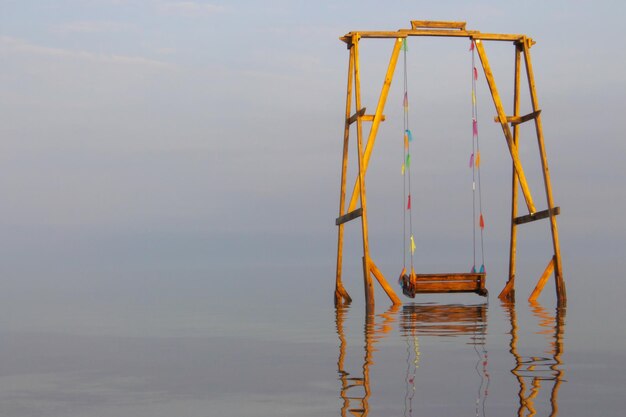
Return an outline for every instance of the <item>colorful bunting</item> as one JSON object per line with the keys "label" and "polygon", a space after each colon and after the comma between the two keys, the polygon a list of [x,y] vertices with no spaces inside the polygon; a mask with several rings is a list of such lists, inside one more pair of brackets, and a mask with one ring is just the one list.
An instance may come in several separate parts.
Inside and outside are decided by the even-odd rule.
{"label": "colorful bunting", "polygon": [[472,91],[472,103],[475,107],[476,103],[476,98],[475,93],[476,92]]}
{"label": "colorful bunting", "polygon": [[[412,234],[410,238],[411,244],[411,253],[413,254],[415,252],[416,246],[415,244],[413,235]],[[412,275],[414,275],[414,271],[412,269]]]}
{"label": "colorful bunting", "polygon": [[469,167],[472,168],[474,163],[474,153],[472,153],[469,160]]}
{"label": "colorful bunting", "polygon": [[473,119],[473,134],[475,137],[478,136],[478,132],[477,121],[476,119]]}
{"label": "colorful bunting", "polygon": [[411,196],[409,193],[408,197],[407,210],[410,210],[411,208]]}
{"label": "colorful bunting", "polygon": [[478,72],[476,67],[473,68],[474,80],[478,80]]}
{"label": "colorful bunting", "polygon": [[405,131],[404,138],[404,142],[405,150],[409,151],[408,150],[409,146],[409,141],[407,133]]}
{"label": "colorful bunting", "polygon": [[477,150],[475,162],[475,165],[478,169],[480,166],[480,152],[478,151]]}
{"label": "colorful bunting", "polygon": [[407,153],[406,160],[405,162],[406,168],[410,168],[411,157],[409,153]]}
{"label": "colorful bunting", "polygon": [[484,229],[485,225],[484,220],[482,213],[480,215],[479,224],[481,229]]}
{"label": "colorful bunting", "polygon": [[401,169],[401,172],[403,176],[405,173],[405,165],[403,162]]}
{"label": "colorful bunting", "polygon": [[405,134],[408,138],[408,141],[411,142],[413,141],[413,139],[411,131],[408,128],[406,131],[405,129]]}
{"label": "colorful bunting", "polygon": [[479,271],[480,273],[484,273],[485,272],[485,268],[484,264],[482,264]]}
{"label": "colorful bunting", "polygon": [[408,94],[409,93],[405,92],[403,100],[403,107],[406,109],[404,110],[408,109]]}
{"label": "colorful bunting", "polygon": [[474,42],[472,39],[471,42],[469,50],[472,51],[474,50]]}
{"label": "colorful bunting", "polygon": [[476,265],[472,266],[471,271],[471,273],[476,273],[476,269],[475,266]]}

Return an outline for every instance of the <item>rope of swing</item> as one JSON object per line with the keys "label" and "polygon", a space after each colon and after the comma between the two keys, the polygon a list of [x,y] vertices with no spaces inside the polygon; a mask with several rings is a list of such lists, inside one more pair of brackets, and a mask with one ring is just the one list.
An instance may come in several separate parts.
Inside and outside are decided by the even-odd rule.
{"label": "rope of swing", "polygon": [[[476,253],[477,241],[476,232],[477,226],[480,231],[481,265],[478,272],[485,273],[484,238],[484,220],[482,206],[482,198],[480,168],[480,150],[478,128],[478,113],[476,93],[476,84],[478,77],[478,72],[475,63],[475,41],[471,40],[470,46],[472,70],[471,78],[472,82],[472,123],[473,127],[472,140],[472,153],[470,159],[470,166],[472,169],[472,198],[473,202],[472,219],[473,241],[473,261],[472,272],[477,272],[476,267]],[[478,187],[478,204],[479,218],[476,217],[476,193]]]}
{"label": "rope of swing", "polygon": [[[409,144],[413,140],[409,125],[408,104],[408,82],[407,59],[407,45],[406,38],[402,38],[403,62],[403,81],[404,85],[403,108],[403,135],[404,139],[402,172],[403,176],[403,201],[402,205],[403,215],[403,272],[407,268],[407,242],[410,242],[410,267],[412,273],[414,266],[414,252],[416,247],[414,242],[411,201],[411,158]],[[408,220],[409,226],[407,230],[407,211],[408,213]],[[407,240],[407,233],[409,237]]]}

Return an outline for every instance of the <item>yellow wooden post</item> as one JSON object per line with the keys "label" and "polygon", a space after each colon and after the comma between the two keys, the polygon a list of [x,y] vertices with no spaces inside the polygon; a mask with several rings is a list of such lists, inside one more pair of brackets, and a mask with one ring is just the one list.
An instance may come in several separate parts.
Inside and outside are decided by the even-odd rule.
{"label": "yellow wooden post", "polygon": [[[547,202],[549,214],[554,253],[554,270],[557,296],[559,303],[564,305],[566,302],[566,291],[563,277],[558,230],[556,221],[556,217],[553,213],[554,205],[552,190],[543,135],[541,116],[539,113],[535,118],[535,124],[540,154]],[[524,37],[523,49],[533,111],[539,110],[537,94],[536,93],[533,69],[530,54],[530,48],[533,40]]]}
{"label": "yellow wooden post", "polygon": [[[514,300],[516,264],[516,252],[517,232],[515,220],[517,216],[518,194],[518,180],[514,165],[512,165],[512,188],[511,211],[510,244],[509,269],[509,276],[507,284],[498,297],[503,300]],[[519,116],[520,108],[520,74],[522,45],[515,43],[515,63],[514,86],[514,116]],[[513,142],[516,147],[519,139],[519,123],[513,126]]]}
{"label": "yellow wooden post", "polygon": [[[343,151],[341,179],[340,194],[340,200],[339,217],[345,214],[346,187],[350,126],[351,107],[353,74],[354,68],[354,47],[350,47],[346,103]],[[342,268],[344,232],[344,223],[338,225],[338,244],[337,255],[336,276],[335,303],[351,302],[351,298],[343,286],[341,278],[342,272]]]}
{"label": "yellow wooden post", "polygon": [[[357,139],[358,161],[358,182],[360,186],[360,196],[362,213],[361,218],[363,246],[363,267],[365,294],[367,310],[373,310],[374,306],[374,291],[372,279],[369,266],[369,241],[368,236],[367,213],[365,175],[365,171],[363,151],[363,142],[362,121],[359,116],[357,119]],[[355,107],[360,110],[361,107],[360,76],[359,49],[359,37],[356,33],[352,39],[354,53],[355,99]]]}
{"label": "yellow wooden post", "polygon": [[483,46],[481,40],[476,40],[476,46],[488,84],[503,132],[505,136],[513,162],[522,190],[528,209],[531,214],[535,213],[536,211],[526,179],[518,153],[517,145],[513,142],[513,138],[508,124],[507,119],[493,75]]}

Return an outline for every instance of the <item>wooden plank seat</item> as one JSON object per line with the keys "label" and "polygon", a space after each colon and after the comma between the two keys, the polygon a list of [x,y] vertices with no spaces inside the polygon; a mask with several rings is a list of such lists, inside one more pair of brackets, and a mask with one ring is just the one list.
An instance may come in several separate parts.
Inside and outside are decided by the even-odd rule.
{"label": "wooden plank seat", "polygon": [[404,294],[409,297],[414,298],[417,293],[476,293],[482,296],[487,296],[488,292],[485,286],[486,273],[439,273],[437,274],[415,274],[413,281],[409,275],[405,274],[400,277],[400,281]]}

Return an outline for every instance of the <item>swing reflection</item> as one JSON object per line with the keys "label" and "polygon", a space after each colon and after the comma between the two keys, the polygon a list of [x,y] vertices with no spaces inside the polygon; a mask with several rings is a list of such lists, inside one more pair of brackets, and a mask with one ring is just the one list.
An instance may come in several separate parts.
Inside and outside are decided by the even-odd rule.
{"label": "swing reflection", "polygon": [[[551,384],[549,391],[550,417],[558,416],[558,394],[561,384],[564,380],[564,371],[562,367],[562,359],[566,309],[560,306],[556,308],[554,316],[538,303],[530,303],[533,315],[539,320],[539,326],[543,329],[535,334],[544,334],[550,347],[539,355],[523,356],[518,352],[519,332],[515,307],[514,303],[502,303],[508,314],[511,326],[510,335],[511,333],[510,351],[515,360],[515,366],[511,371],[519,383],[519,389],[518,393],[519,401],[518,416],[524,415],[524,411],[528,410],[528,415],[533,415],[537,413],[535,401],[537,400],[544,382]],[[530,382],[530,390],[526,385]]]}
{"label": "swing reflection", "polygon": [[419,336],[449,337],[454,336],[469,336],[478,356],[476,365],[478,370],[481,364],[479,398],[476,404],[483,404],[488,378],[485,346],[487,307],[487,303],[475,305],[449,304],[410,304],[402,306],[401,312],[399,306],[393,305],[382,315],[365,314],[363,363],[359,374],[354,375],[347,371],[345,365],[347,345],[344,325],[350,305],[337,304],[336,309],[336,328],[339,340],[339,354],[337,364],[339,379],[341,383],[340,394],[342,401],[340,412],[342,417],[349,415],[361,417],[369,415],[371,392],[370,368],[373,363],[373,355],[376,343],[386,337],[394,327],[399,315],[399,327],[400,333],[406,341],[408,354],[407,362],[405,406],[405,415],[412,415],[412,403],[416,380],[416,372],[420,361]]}
{"label": "swing reflection", "polygon": [[[420,378],[420,367],[424,362],[422,347],[425,338],[430,340],[427,346],[433,342],[433,338],[466,337],[476,353],[474,385],[476,389],[475,414],[484,417],[488,411],[486,405],[490,382],[489,358],[486,346],[488,304],[446,304],[424,303],[390,307],[385,313],[376,315],[366,313],[363,330],[363,343],[362,360],[355,371],[348,370],[355,365],[347,359],[348,345],[345,324],[351,306],[339,304],[336,308],[336,329],[339,341],[339,351],[337,366],[341,400],[340,415],[364,417],[370,414],[372,396],[381,395],[378,390],[381,386],[372,383],[371,369],[374,364],[373,352],[377,351],[376,344],[397,331],[406,344],[404,386],[404,416],[414,416],[413,400],[417,392],[421,396],[420,408],[428,409],[431,403],[422,401],[434,394],[430,391],[433,381],[426,381],[427,370]],[[511,326],[510,333],[509,351],[514,361],[514,367],[508,371],[504,368],[505,376],[509,372],[514,376],[519,386],[517,393],[518,405],[515,415],[541,415],[558,416],[558,393],[564,378],[562,361],[565,320],[565,308],[557,308],[553,315],[540,305],[535,303],[530,304],[532,314],[538,321],[539,330],[534,333],[545,336],[548,346],[546,350],[520,353],[519,344],[525,340],[519,327],[515,303],[504,303],[503,307]],[[437,354],[428,357],[436,360]],[[450,395],[461,394],[450,391]]]}

